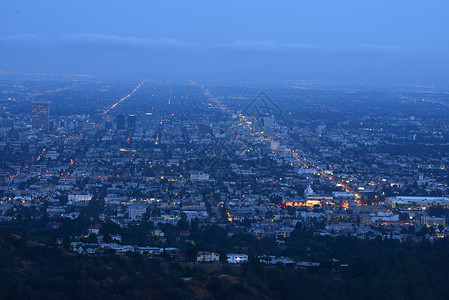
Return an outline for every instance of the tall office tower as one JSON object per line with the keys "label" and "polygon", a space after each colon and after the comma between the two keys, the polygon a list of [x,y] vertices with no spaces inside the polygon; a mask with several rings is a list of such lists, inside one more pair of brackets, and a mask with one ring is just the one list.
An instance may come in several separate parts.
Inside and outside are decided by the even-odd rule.
{"label": "tall office tower", "polygon": [[50,107],[50,102],[33,102],[32,105],[32,125],[33,129],[37,130],[38,129],[48,130],[49,129]]}
{"label": "tall office tower", "polygon": [[275,123],[274,120],[274,116],[267,116],[263,118],[264,127],[266,128],[273,127]]}
{"label": "tall office tower", "polygon": [[263,118],[263,123],[264,127],[263,130],[267,133],[273,133],[274,129],[275,122],[274,121],[274,116],[268,116]]}
{"label": "tall office tower", "polygon": [[136,115],[128,115],[128,129],[135,129],[136,127]]}
{"label": "tall office tower", "polygon": [[116,121],[116,129],[119,130],[124,130],[125,128],[125,116],[121,114],[119,114],[118,116],[117,114]]}
{"label": "tall office tower", "polygon": [[108,130],[112,129],[113,127],[113,122],[109,120],[106,120],[104,124],[105,129]]}

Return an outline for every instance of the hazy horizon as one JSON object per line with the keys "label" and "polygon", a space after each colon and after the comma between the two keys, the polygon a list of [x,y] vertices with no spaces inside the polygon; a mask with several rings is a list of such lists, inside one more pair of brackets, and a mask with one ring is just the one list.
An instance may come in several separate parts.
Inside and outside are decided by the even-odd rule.
{"label": "hazy horizon", "polygon": [[245,1],[219,1],[211,3],[204,1],[94,1],[42,1],[38,2],[25,0],[4,3],[0,12],[0,70],[9,72],[76,73],[99,75],[177,78],[187,78],[191,76],[213,80],[227,79],[264,81],[271,80],[309,80],[363,83],[396,84],[404,83],[446,85],[449,78],[449,36],[446,32],[449,25],[446,15],[449,5],[446,1],[380,1],[372,2],[348,1]]}

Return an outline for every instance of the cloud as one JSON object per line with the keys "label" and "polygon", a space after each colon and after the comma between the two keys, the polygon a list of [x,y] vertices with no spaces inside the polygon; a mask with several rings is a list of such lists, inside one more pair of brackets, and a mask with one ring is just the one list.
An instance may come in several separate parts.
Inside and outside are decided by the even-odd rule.
{"label": "cloud", "polygon": [[132,36],[125,36],[109,35],[94,33],[80,33],[76,34],[66,34],[54,37],[39,36],[32,34],[25,34],[5,36],[0,36],[0,44],[7,46],[21,46],[25,45],[40,46],[60,46],[83,47],[92,47],[96,48],[100,47],[111,48],[133,48],[137,49],[178,48],[185,48],[194,47],[198,44],[191,42],[186,42],[168,38],[156,39],[141,38]]}
{"label": "cloud", "polygon": [[24,41],[29,40],[38,39],[40,38],[36,35],[26,33],[28,34],[22,34],[6,36],[0,36],[0,41]]}
{"label": "cloud", "polygon": [[385,45],[365,44],[360,44],[352,47],[344,48],[341,50],[350,54],[357,53],[378,54],[398,53],[403,51],[405,47],[398,45]]}
{"label": "cloud", "polygon": [[229,51],[247,53],[289,53],[293,54],[299,52],[304,54],[311,53],[326,55],[352,55],[356,56],[371,55],[383,56],[388,55],[406,54],[414,56],[427,55],[443,53],[445,51],[439,51],[432,49],[411,48],[398,45],[379,45],[367,43],[349,46],[330,46],[299,43],[280,43],[269,40],[239,40],[227,43],[211,44],[204,44],[188,41],[182,41],[170,38],[163,38],[155,39],[132,36],[126,36],[112,35],[97,33],[75,33],[73,34],[65,34],[53,37],[42,36],[31,34],[24,34],[5,36],[0,36],[0,44],[3,48],[12,47],[18,48],[37,47],[67,47],[74,48],[111,50],[115,49],[134,50],[153,50],[162,49],[185,50],[189,49],[194,50]]}
{"label": "cloud", "polygon": [[0,45],[8,46],[21,46],[31,44],[48,44],[52,40],[45,37],[38,36],[38,35],[31,34],[25,33],[27,34],[23,34],[4,36],[0,36]]}
{"label": "cloud", "polygon": [[404,50],[403,46],[395,45],[385,45],[365,44],[361,44],[353,46],[343,47],[330,47],[319,45],[295,43],[278,43],[271,41],[266,41],[241,40],[215,46],[218,48],[236,51],[245,51],[252,52],[256,51],[265,52],[292,52],[299,51],[320,52],[324,54],[368,54],[380,54],[397,53]]}
{"label": "cloud", "polygon": [[146,48],[183,48],[196,46],[196,43],[186,42],[168,38],[158,39],[150,39],[131,36],[125,36],[109,35],[93,33],[82,33],[78,34],[69,34],[63,35],[58,38],[58,41],[66,45],[86,45],[116,47]]}
{"label": "cloud", "polygon": [[240,40],[229,43],[223,44],[219,44],[215,47],[231,50],[244,51],[264,51],[277,52],[281,51],[304,50],[316,50],[321,49],[321,46],[316,45],[293,43],[278,43],[271,41],[266,41]]}

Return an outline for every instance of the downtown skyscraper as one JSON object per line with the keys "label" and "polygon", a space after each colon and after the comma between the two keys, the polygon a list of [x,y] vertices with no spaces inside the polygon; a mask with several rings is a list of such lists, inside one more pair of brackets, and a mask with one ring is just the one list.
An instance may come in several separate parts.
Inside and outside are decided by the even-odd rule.
{"label": "downtown skyscraper", "polygon": [[34,130],[40,130],[38,129],[47,130],[49,129],[50,107],[50,103],[48,102],[33,102],[32,105],[32,126]]}

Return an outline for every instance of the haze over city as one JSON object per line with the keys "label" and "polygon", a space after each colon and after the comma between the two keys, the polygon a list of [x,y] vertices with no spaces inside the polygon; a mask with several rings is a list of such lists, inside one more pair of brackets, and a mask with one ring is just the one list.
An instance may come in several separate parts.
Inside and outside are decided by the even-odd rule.
{"label": "haze over city", "polygon": [[394,84],[428,84],[445,85],[449,77],[449,35],[445,34],[449,25],[447,14],[449,3],[441,0],[423,1],[408,0],[388,1],[251,1],[116,1],[21,1],[2,1],[0,13],[0,67],[5,72],[71,73],[160,78],[189,78],[193,76],[204,79],[275,80],[321,80],[325,81]]}

